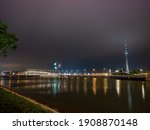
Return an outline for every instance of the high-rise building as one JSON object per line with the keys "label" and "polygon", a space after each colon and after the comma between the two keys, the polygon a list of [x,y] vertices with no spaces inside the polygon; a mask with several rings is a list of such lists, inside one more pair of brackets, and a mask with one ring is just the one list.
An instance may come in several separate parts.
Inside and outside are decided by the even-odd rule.
{"label": "high-rise building", "polygon": [[124,44],[125,42],[125,56],[126,68],[126,73],[129,73],[129,69],[128,60],[128,54],[127,45],[127,41],[125,40]]}

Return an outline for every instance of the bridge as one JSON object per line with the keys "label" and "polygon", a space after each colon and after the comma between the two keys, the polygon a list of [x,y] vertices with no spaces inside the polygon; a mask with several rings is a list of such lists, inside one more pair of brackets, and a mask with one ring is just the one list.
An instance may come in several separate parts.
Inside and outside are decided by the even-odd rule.
{"label": "bridge", "polygon": [[143,81],[150,80],[150,78],[146,77],[148,76],[142,75],[118,75],[104,74],[75,74],[77,75],[73,74],[67,75],[61,74],[57,76],[60,77],[69,77],[67,78],[72,77],[93,77],[97,78],[95,77],[106,78],[113,79],[128,80],[142,80]]}
{"label": "bridge", "polygon": [[2,73],[1,78],[7,78],[22,79],[26,78],[24,79],[40,78],[62,78],[79,77],[93,77],[108,78],[112,79],[129,80],[141,80],[143,81],[150,80],[150,77],[146,75],[114,75],[110,73],[66,73],[52,72],[45,70],[33,69],[29,69],[18,73],[11,72],[7,73],[9,72]]}

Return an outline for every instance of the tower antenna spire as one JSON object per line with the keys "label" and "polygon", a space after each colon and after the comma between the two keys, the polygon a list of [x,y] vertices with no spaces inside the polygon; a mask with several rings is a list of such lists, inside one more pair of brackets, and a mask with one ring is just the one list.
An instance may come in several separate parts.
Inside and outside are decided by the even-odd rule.
{"label": "tower antenna spire", "polygon": [[127,40],[124,41],[125,47],[125,56],[126,68],[126,73],[130,74],[129,73],[129,71],[128,58],[128,53],[127,44]]}

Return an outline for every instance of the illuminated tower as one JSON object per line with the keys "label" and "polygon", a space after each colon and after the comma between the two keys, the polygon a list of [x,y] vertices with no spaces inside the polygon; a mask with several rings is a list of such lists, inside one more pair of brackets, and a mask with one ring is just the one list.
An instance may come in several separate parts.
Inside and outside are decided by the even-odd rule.
{"label": "illuminated tower", "polygon": [[126,73],[129,73],[129,69],[128,60],[128,54],[127,45],[127,41],[125,39],[125,55],[126,67]]}
{"label": "illuminated tower", "polygon": [[54,71],[56,72],[58,68],[57,65],[56,61],[54,64]]}

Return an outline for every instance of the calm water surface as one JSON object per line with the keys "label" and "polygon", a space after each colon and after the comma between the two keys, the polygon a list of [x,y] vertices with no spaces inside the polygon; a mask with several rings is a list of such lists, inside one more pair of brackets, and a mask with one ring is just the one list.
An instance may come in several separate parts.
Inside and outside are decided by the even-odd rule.
{"label": "calm water surface", "polygon": [[44,79],[16,80],[11,80],[1,79],[0,84],[8,88],[21,94],[31,98],[37,101],[47,105],[61,112],[150,112],[150,81],[138,81],[118,80],[102,78],[75,78],[53,79]]}

